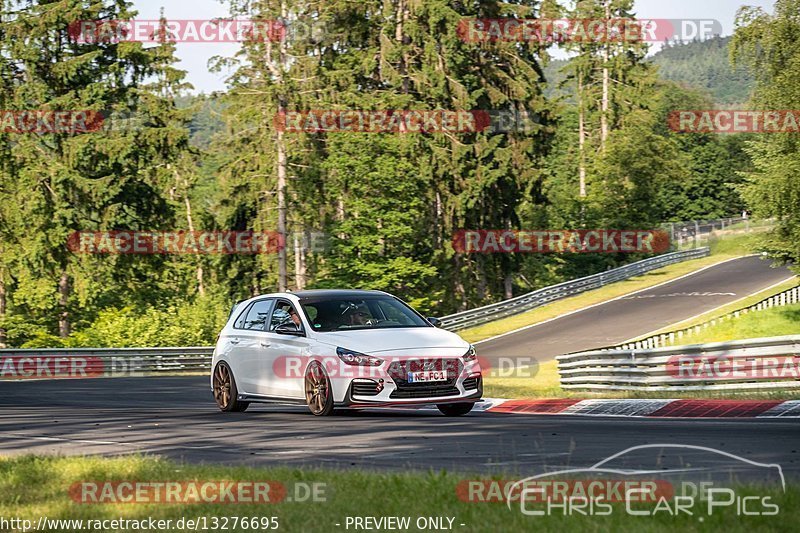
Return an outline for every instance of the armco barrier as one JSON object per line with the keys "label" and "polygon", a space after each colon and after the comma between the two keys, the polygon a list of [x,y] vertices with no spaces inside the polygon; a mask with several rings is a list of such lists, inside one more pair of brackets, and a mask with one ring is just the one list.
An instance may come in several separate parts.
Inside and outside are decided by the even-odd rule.
{"label": "armco barrier", "polygon": [[142,375],[172,373],[186,373],[209,372],[214,347],[164,347],[160,348],[101,348],[39,349],[0,349],[0,379],[45,378],[57,368],[68,368],[71,361],[79,361],[78,372],[64,371],[65,377],[81,377],[82,373],[88,377]]}
{"label": "armco barrier", "polygon": [[508,300],[447,316],[441,318],[444,329],[455,331],[479,325],[527,311],[548,303],[619,281],[631,278],[668,265],[709,255],[710,249],[706,247],[660,255],[607,271],[537,290]]}
{"label": "armco barrier", "polygon": [[601,350],[569,354],[556,357],[562,389],[604,390],[670,391],[783,389],[800,387],[800,335],[778,337],[753,339],[721,343],[712,343],[643,350]]}

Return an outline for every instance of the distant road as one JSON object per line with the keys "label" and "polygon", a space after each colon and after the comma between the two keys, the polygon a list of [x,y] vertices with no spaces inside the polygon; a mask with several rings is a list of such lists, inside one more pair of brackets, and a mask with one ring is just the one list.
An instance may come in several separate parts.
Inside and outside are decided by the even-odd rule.
{"label": "distant road", "polygon": [[771,268],[770,263],[757,256],[750,256],[725,262],[668,283],[630,295],[507,335],[477,343],[478,354],[490,360],[497,357],[532,356],[541,361],[551,360],[558,355],[617,344],[708,311],[764,289],[793,275],[786,267]]}

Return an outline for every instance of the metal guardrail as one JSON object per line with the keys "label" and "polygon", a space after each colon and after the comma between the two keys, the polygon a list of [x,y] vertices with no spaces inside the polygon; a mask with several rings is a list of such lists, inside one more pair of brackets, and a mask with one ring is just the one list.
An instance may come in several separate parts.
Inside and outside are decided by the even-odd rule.
{"label": "metal guardrail", "polygon": [[712,343],[643,350],[600,350],[570,354],[557,357],[562,389],[599,390],[670,391],[779,389],[800,387],[800,335],[787,336],[745,340],[722,343]]}
{"label": "metal guardrail", "polygon": [[128,376],[138,376],[152,374],[210,372],[211,358],[214,347],[117,348],[24,349],[0,349],[0,379],[31,379]]}
{"label": "metal guardrail", "polygon": [[533,291],[529,293],[493,304],[447,316],[441,318],[445,329],[455,331],[479,325],[536,308],[547,303],[633,277],[672,264],[709,255],[710,249],[706,247],[660,255],[607,271]]}

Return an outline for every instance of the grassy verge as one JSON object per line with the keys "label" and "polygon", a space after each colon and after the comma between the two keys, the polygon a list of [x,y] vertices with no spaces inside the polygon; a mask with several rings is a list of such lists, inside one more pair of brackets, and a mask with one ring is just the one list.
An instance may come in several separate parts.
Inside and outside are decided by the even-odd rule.
{"label": "grassy verge", "polygon": [[458,332],[464,338],[470,342],[476,342],[560,316],[589,306],[598,304],[620,296],[651,287],[680,277],[707,266],[752,253],[756,246],[758,235],[750,233],[715,240],[710,244],[712,255],[702,258],[671,265],[646,274],[555,302],[524,313]]}
{"label": "grassy verge", "polygon": [[718,323],[703,330],[699,333],[686,338],[686,343],[699,344],[713,342],[722,342],[742,339],[800,334],[800,304],[752,312],[724,322]]}
{"label": "grassy verge", "polygon": [[[741,488],[737,494],[768,495],[779,508],[777,516],[737,516],[736,506],[718,510],[709,516],[706,505],[699,499],[691,509],[692,515],[661,512],[652,517],[627,516],[624,504],[613,504],[610,516],[564,516],[562,510],[551,516],[525,516],[517,508],[510,510],[502,503],[467,503],[457,497],[457,484],[467,477],[442,472],[422,474],[404,473],[393,474],[356,471],[308,470],[282,468],[260,469],[234,467],[186,465],[153,458],[133,457],[111,459],[25,457],[0,460],[0,517],[30,519],[35,525],[43,515],[49,519],[98,520],[154,518],[174,521],[167,531],[187,531],[173,525],[180,519],[205,517],[210,531],[223,529],[210,527],[213,517],[277,517],[279,530],[293,532],[346,531],[347,517],[410,517],[412,525],[420,517],[448,517],[453,519],[453,530],[466,532],[477,531],[616,531],[620,530],[655,531],[707,531],[790,530],[800,522],[800,488],[790,485],[785,493],[777,489]],[[209,480],[278,481],[288,488],[297,483],[323,483],[326,500],[313,503],[297,501],[265,504],[78,504],[67,494],[71,485],[87,481],[200,481]],[[265,531],[266,528],[234,527],[231,519],[226,531]],[[129,528],[106,526],[102,531],[133,531]],[[654,504],[636,507],[652,512]],[[78,531],[74,526],[62,531]],[[414,524],[407,531],[418,531]],[[47,531],[59,530],[52,526]]]}

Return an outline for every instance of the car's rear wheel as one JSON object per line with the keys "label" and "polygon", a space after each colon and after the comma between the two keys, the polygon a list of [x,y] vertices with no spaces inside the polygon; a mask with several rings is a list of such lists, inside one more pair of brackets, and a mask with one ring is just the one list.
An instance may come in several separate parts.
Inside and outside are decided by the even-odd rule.
{"label": "car's rear wheel", "polygon": [[214,371],[213,386],[213,392],[214,398],[220,410],[226,412],[244,412],[249,406],[249,402],[243,402],[238,399],[238,392],[233,374],[229,366],[225,363],[219,363]]}
{"label": "car's rear wheel", "polygon": [[447,404],[437,404],[437,408],[446,416],[462,416],[468,414],[473,408],[475,404],[473,403],[449,403]]}
{"label": "car's rear wheel", "polygon": [[333,394],[330,380],[323,366],[318,361],[312,361],[306,372],[305,379],[305,388],[306,400],[309,410],[316,416],[326,416],[332,414],[334,405]]}

